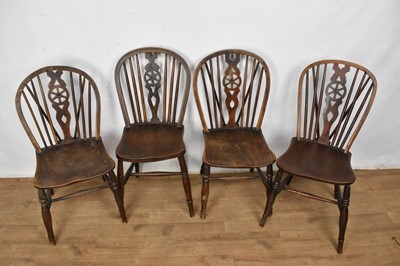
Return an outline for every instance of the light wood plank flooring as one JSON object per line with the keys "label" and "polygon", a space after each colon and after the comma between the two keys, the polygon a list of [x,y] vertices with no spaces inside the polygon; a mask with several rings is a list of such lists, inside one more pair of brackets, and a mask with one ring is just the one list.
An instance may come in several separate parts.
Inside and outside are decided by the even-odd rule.
{"label": "light wood plank flooring", "polygon": [[[109,190],[103,190],[65,201],[54,203],[52,209],[57,245],[53,246],[48,243],[41,217],[37,194],[29,179],[24,178],[0,179],[0,265],[361,265],[400,265],[400,247],[395,240],[400,241],[400,170],[357,171],[358,180],[352,187],[349,220],[343,254],[338,256],[336,249],[338,230],[338,210],[336,206],[315,201],[285,192],[279,195],[275,204],[274,213],[263,229],[258,226],[265,205],[265,189],[257,179],[236,181],[211,180],[207,220],[199,219],[201,180],[200,175],[191,175],[192,189],[197,217],[190,218],[188,212],[180,177],[156,178],[131,178],[126,187],[125,204],[129,222],[122,225],[112,194]],[[325,194],[332,194],[332,188],[323,184],[318,186],[304,179],[294,179],[292,183]],[[63,193],[57,189],[56,194]]]}

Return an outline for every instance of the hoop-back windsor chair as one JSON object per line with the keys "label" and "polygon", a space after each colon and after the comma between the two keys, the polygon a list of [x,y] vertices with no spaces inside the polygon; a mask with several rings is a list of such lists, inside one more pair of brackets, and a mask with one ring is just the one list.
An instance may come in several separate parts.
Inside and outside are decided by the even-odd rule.
{"label": "hoop-back windsor chair", "polygon": [[[122,197],[117,179],[113,171],[115,164],[105,150],[100,134],[100,96],[97,86],[92,78],[86,73],[76,68],[65,66],[47,66],[39,69],[28,76],[19,86],[16,96],[16,107],[19,118],[36,151],[36,170],[33,183],[37,189],[42,212],[42,216],[50,243],[56,244],[53,229],[50,208],[52,203],[85,193],[109,187],[113,193],[123,222],[127,222]],[[86,181],[100,176],[108,184],[90,188],[86,188],[70,194],[53,198],[54,189]]]}
{"label": "hoop-back windsor chair", "polygon": [[[233,168],[256,168],[268,194],[272,179],[272,165],[275,160],[275,156],[269,148],[262,132],[261,127],[267,104],[270,88],[270,76],[268,66],[261,57],[251,52],[237,49],[217,51],[205,57],[196,67],[193,80],[194,92],[196,103],[202,124],[205,148],[203,153],[201,170],[203,182],[201,196],[201,217],[205,218],[209,193],[210,167]],[[267,166],[267,177],[259,168]]]}
{"label": "hoop-back windsor chair", "polygon": [[[348,217],[348,210],[350,195],[350,188],[357,178],[352,170],[350,149],[365,120],[374,101],[377,85],[375,77],[368,69],[353,63],[340,60],[322,60],[309,65],[301,73],[298,89],[297,130],[296,136],[292,139],[289,147],[285,153],[277,159],[277,165],[279,169],[274,180],[271,194],[267,201],[264,213],[259,225],[264,226],[267,218],[272,214],[273,205],[277,195],[284,190],[316,200],[336,204],[340,211],[337,253],[342,253],[345,233]],[[296,189],[290,186],[293,176],[306,178],[317,181],[334,185],[334,200]],[[282,181],[283,172],[288,174]]]}
{"label": "hoop-back windsor chair", "polygon": [[[184,59],[176,53],[167,49],[154,47],[147,47],[130,51],[120,58],[115,69],[115,77],[116,87],[125,124],[121,139],[116,150],[118,161],[118,170],[122,191],[130,176],[169,175],[182,174],[182,180],[190,216],[194,216],[194,211],[191,192],[191,188],[185,158],[185,144],[183,140],[184,128],[183,122],[187,104],[190,87],[191,75],[188,65]],[[163,172],[159,171],[145,172],[139,172],[139,163],[155,162],[177,158],[180,166],[180,172]],[[130,166],[125,172],[123,162],[130,162]]]}

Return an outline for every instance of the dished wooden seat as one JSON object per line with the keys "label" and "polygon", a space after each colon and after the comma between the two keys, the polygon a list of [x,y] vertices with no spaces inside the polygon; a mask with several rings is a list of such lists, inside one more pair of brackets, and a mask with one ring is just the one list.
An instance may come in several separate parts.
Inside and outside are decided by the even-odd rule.
{"label": "dished wooden seat", "polygon": [[269,149],[261,130],[257,130],[253,128],[239,128],[231,129],[225,128],[223,129],[214,129],[203,133],[204,136],[205,146],[203,158],[203,162],[211,166],[229,168],[244,168],[263,167],[272,164],[275,160],[275,154]]}
{"label": "dished wooden seat", "polygon": [[185,152],[185,146],[183,139],[184,128],[173,125],[165,124],[140,124],[138,125],[133,125],[129,128],[124,128],[122,137],[117,147],[116,152],[117,157],[125,161],[136,162],[145,162],[163,160],[177,157]]}
{"label": "dished wooden seat", "polygon": [[97,140],[93,138],[91,139],[79,140],[66,144],[47,148],[36,154],[37,162],[37,166],[34,181],[34,186],[38,188],[53,188],[60,187],[101,176],[106,174],[116,166],[114,162],[107,153],[101,139]]}
{"label": "dished wooden seat", "polygon": [[287,172],[296,175],[328,183],[341,185],[354,183],[356,178],[351,166],[351,153],[344,153],[344,152],[326,145],[320,144],[314,141],[300,140],[293,138],[290,145],[285,153],[278,158],[276,162],[279,168],[283,169]]}

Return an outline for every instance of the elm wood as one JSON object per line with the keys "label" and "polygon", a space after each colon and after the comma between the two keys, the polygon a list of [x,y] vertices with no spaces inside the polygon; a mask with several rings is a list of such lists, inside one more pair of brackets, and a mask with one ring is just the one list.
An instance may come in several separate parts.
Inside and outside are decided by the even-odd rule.
{"label": "elm wood", "polygon": [[286,152],[277,159],[276,163],[278,167],[294,175],[300,175],[314,180],[338,185],[351,184],[355,182],[356,178],[351,167],[351,153],[344,153],[341,151],[319,143],[317,142],[305,140],[297,140],[297,138],[293,138]]}
{"label": "elm wood", "polygon": [[117,158],[121,160],[139,163],[149,162],[174,158],[178,157],[181,154],[185,154],[185,145],[183,140],[184,128],[169,124],[137,124],[129,127],[125,127],[120,141],[116,149]]}
{"label": "elm wood", "polygon": [[[36,151],[36,170],[33,183],[38,190],[38,195],[42,210],[42,216],[50,243],[55,244],[50,208],[52,203],[108,187],[113,193],[123,222],[127,222],[123,202],[118,183],[113,171],[115,164],[106,152],[100,136],[100,97],[97,86],[89,75],[78,69],[66,66],[49,66],[37,70],[27,77],[19,87],[15,98],[17,113],[21,122]],[[54,189],[90,180],[99,176],[108,184],[91,188],[82,189],[53,199]]]}
{"label": "elm wood", "polygon": [[[186,109],[190,87],[191,76],[189,68],[184,59],[176,53],[166,49],[154,47],[147,47],[130,51],[120,58],[115,69],[115,80],[117,92],[125,124],[124,130],[116,151],[116,155],[118,159],[118,175],[121,188],[124,195],[124,187],[130,176],[147,176],[151,175],[162,176],[174,174],[181,174],[185,194],[190,216],[194,216],[194,212],[190,182],[185,160],[185,145],[183,139],[184,130],[183,121]],[[155,162],[174,158],[178,158],[181,172],[139,172],[139,163]],[[131,162],[130,166],[125,172],[123,162]]]}
{"label": "elm wood", "polygon": [[[303,71],[300,77],[298,93],[298,103],[297,136],[293,138],[289,147],[285,153],[277,159],[277,165],[279,169],[274,179],[271,193],[267,200],[266,206],[259,226],[264,226],[267,219],[271,215],[276,196],[283,190],[312,199],[337,205],[340,211],[339,224],[339,233],[337,251],[340,255],[343,251],[344,238],[348,219],[348,210],[350,195],[350,186],[355,182],[356,178],[351,166],[351,156],[350,149],[367,116],[375,98],[377,83],[372,73],[364,67],[350,62],[338,60],[322,60],[309,65]],[[334,200],[289,187],[294,176],[334,185]],[[288,175],[282,181],[282,176],[285,171]]]}
{"label": "elm wood", "polygon": [[65,144],[60,143],[58,146],[54,146],[49,148],[43,149],[41,153],[37,153],[36,156],[37,166],[35,174],[34,185],[37,188],[56,188],[98,177],[106,174],[115,167],[114,161],[110,158],[105,149],[101,139],[97,140],[93,138],[91,139],[79,140]]}
{"label": "elm wood", "polygon": [[[203,128],[203,134],[205,146],[203,154],[201,172],[203,176],[201,195],[202,206],[201,211],[201,218],[205,218],[209,193],[210,167],[235,168],[248,168],[252,171],[256,168],[260,178],[266,189],[266,195],[270,193],[268,187],[272,182],[272,165],[275,160],[275,156],[269,148],[261,130],[262,123],[268,99],[270,87],[270,76],[268,66],[262,58],[255,54],[247,51],[236,49],[218,51],[209,55],[200,61],[195,70],[193,79],[194,93],[197,107]],[[261,171],[260,167],[267,167],[267,176]]]}

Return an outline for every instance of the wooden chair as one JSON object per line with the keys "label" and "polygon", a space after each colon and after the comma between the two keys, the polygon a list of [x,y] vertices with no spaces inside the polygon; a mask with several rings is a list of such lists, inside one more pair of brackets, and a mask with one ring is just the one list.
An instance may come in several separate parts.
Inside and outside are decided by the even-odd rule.
{"label": "wooden chair", "polygon": [[[267,202],[260,225],[264,226],[267,218],[272,214],[273,205],[277,195],[283,190],[295,193],[299,195],[329,203],[337,204],[340,210],[339,227],[339,234],[337,252],[342,253],[344,238],[348,217],[348,210],[351,184],[355,182],[356,178],[352,170],[350,149],[368,114],[375,97],[377,85],[376,79],[370,71],[363,67],[353,63],[339,60],[322,60],[307,66],[300,76],[298,95],[297,124],[297,133],[286,152],[276,160],[279,169],[274,180],[272,190]],[[334,185],[334,200],[289,187],[293,176],[306,178],[317,181]],[[282,181],[282,176],[285,171],[288,175]]]}
{"label": "wooden chair", "polygon": [[[140,176],[159,175],[164,176],[182,174],[182,180],[190,215],[194,217],[194,211],[191,192],[191,188],[185,158],[185,145],[183,140],[184,128],[183,123],[190,87],[191,77],[189,67],[183,58],[174,52],[161,48],[148,47],[130,51],[119,60],[115,69],[115,83],[125,123],[122,137],[116,150],[116,155],[118,159],[118,175],[120,179],[122,190],[131,175]],[[159,171],[139,172],[139,163],[155,162],[174,158],[178,158],[181,172],[163,172]],[[125,173],[123,162],[130,162],[130,166]],[[134,167],[136,172],[132,173]]]}
{"label": "wooden chair", "polygon": [[[100,96],[96,84],[88,74],[76,68],[65,66],[49,66],[40,69],[29,75],[19,86],[16,96],[16,107],[19,118],[36,151],[36,170],[33,183],[37,189],[42,212],[42,216],[47,232],[50,243],[56,244],[52,226],[52,220],[50,209],[52,203],[85,193],[109,187],[112,191],[123,222],[127,222],[122,197],[117,179],[113,171],[115,164],[105,150],[100,134]],[[86,181],[100,176],[108,184],[90,188],[85,188],[71,194],[53,198],[54,189]]]}
{"label": "wooden chair", "polygon": [[[195,70],[193,83],[195,99],[203,128],[203,132],[205,148],[203,153],[201,170],[203,182],[201,196],[201,217],[206,218],[206,210],[209,192],[210,167],[231,168],[256,168],[268,194],[272,179],[272,165],[275,160],[275,156],[268,146],[263,135],[261,128],[270,90],[270,76],[268,67],[264,60],[256,54],[242,50],[233,49],[216,52],[205,57],[197,66]],[[259,168],[267,166],[267,177]]]}

